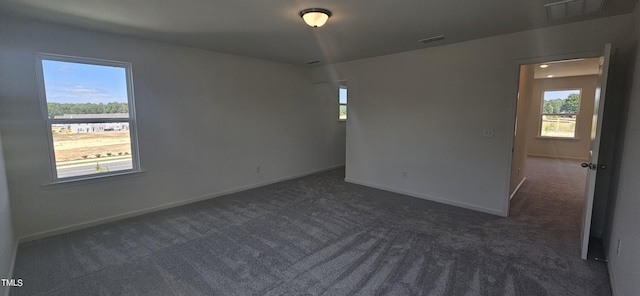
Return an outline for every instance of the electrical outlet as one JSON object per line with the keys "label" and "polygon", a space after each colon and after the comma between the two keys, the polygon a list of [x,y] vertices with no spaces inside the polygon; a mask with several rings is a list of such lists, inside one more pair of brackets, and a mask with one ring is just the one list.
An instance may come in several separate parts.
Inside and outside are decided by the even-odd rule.
{"label": "electrical outlet", "polygon": [[408,172],[407,171],[403,171],[402,173],[402,177],[403,179],[407,179],[408,175]]}
{"label": "electrical outlet", "polygon": [[616,252],[616,255],[619,256],[620,254],[621,241],[619,238],[618,240]]}
{"label": "electrical outlet", "polygon": [[259,173],[257,174],[261,173],[261,166],[256,166],[256,173]]}
{"label": "electrical outlet", "polygon": [[494,129],[483,129],[483,137],[488,138],[493,138],[494,136]]}

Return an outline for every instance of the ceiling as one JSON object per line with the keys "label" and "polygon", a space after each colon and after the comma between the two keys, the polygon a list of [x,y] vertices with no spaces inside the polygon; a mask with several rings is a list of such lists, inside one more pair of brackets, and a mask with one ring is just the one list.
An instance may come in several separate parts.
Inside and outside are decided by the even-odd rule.
{"label": "ceiling", "polygon": [[[589,58],[585,59],[567,60],[535,64],[534,79],[556,78],[561,77],[581,76],[588,75],[595,75],[599,73],[601,61],[601,58]],[[547,67],[542,68],[543,64]],[[550,77],[547,75],[553,75]]]}
{"label": "ceiling", "polygon": [[[295,0],[181,0],[0,0],[0,15],[39,20],[105,32],[121,34],[273,61],[301,65],[316,59],[321,65],[401,52],[508,33],[632,12],[637,0],[608,0],[602,11],[548,21],[545,5],[559,0],[467,0],[445,1],[423,0]],[[300,10],[319,6],[331,10],[333,14],[325,26],[318,28],[307,27],[298,14]],[[424,44],[417,40],[445,34],[445,40]]]}

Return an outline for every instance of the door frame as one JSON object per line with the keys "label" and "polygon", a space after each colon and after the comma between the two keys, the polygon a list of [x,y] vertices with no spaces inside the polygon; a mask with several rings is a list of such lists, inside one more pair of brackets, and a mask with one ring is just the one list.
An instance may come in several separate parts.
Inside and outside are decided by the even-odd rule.
{"label": "door frame", "polygon": [[511,155],[508,162],[508,171],[509,173],[506,184],[506,188],[505,203],[506,207],[503,212],[505,217],[510,216],[510,204],[511,200],[510,187],[512,175],[513,152],[515,148],[516,137],[526,136],[526,134],[515,135],[516,130],[516,126],[518,103],[518,95],[520,84],[520,73],[522,65],[535,64],[556,61],[589,58],[596,58],[602,56],[602,49],[590,51],[577,52],[562,54],[541,56],[515,60],[514,62],[516,81],[514,88],[513,95],[514,104],[511,111],[510,124],[511,128],[509,129],[511,138],[511,142],[510,147]]}

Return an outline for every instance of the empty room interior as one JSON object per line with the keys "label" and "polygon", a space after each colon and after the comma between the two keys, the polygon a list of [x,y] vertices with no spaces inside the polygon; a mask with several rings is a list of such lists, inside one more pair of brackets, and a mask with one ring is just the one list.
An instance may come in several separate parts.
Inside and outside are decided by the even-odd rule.
{"label": "empty room interior", "polygon": [[0,295],[619,295],[640,295],[640,93],[640,7],[637,0],[440,1],[262,1],[196,0],[190,1],[0,0]]}

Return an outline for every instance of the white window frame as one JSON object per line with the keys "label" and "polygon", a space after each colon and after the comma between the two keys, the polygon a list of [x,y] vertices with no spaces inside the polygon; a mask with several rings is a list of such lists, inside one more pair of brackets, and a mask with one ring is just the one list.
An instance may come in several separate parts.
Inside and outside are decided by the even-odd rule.
{"label": "white window frame", "polygon": [[[580,116],[580,111],[582,106],[583,92],[582,88],[572,87],[566,87],[564,88],[559,88],[543,89],[541,94],[540,103],[540,114],[538,118],[539,119],[538,134],[538,138],[551,139],[558,139],[573,140],[578,139],[578,124]],[[575,115],[576,121],[574,131],[574,136],[572,137],[547,136],[542,136],[543,115],[569,115],[567,114],[548,114],[544,113],[544,98],[545,92],[552,91],[568,91],[572,90],[578,90],[580,98],[578,105],[578,109],[576,113],[571,115]]]}
{"label": "white window frame", "polygon": [[340,110],[342,106],[345,106],[348,111],[348,92],[349,94],[346,84],[342,83],[339,86],[338,91],[340,92],[341,89],[343,89],[347,90],[347,103],[344,103],[344,104],[340,102],[340,95],[338,95],[338,101],[339,105],[338,112],[338,120],[341,121],[346,121],[348,118],[348,112],[345,114],[345,118],[341,118],[340,115]]}
{"label": "white window frame", "polygon": [[[50,163],[50,174],[52,183],[84,180],[115,176],[141,172],[140,166],[137,133],[132,73],[132,64],[128,62],[124,62],[62,55],[41,53],[36,53],[37,68],[36,66],[41,109],[47,135]],[[53,119],[49,118],[44,77],[43,62],[45,60],[84,64],[124,68],[126,76],[129,118],[91,118],[69,119]],[[130,139],[132,162],[132,168],[127,170],[121,170],[110,172],[104,172],[59,178],[57,173],[57,169],[53,139],[52,126],[56,124],[106,123],[116,123],[119,122],[128,122]]]}

